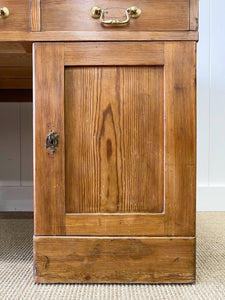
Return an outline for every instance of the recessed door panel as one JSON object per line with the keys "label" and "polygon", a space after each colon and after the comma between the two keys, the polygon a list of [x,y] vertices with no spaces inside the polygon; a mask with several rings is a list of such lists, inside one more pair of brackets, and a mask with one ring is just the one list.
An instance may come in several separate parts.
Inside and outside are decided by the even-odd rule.
{"label": "recessed door panel", "polygon": [[111,67],[107,66],[91,67],[70,67],[65,69],[65,137],[66,195],[66,212],[73,213],[103,213],[162,212],[164,200],[164,125],[163,114],[164,110],[163,87],[163,67],[145,66],[117,66]]}

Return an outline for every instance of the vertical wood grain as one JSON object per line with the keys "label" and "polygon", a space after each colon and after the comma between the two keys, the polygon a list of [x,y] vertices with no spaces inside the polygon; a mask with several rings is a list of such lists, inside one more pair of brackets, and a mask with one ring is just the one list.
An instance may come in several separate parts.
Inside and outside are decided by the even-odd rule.
{"label": "vertical wood grain", "polygon": [[[65,210],[65,177],[64,154],[64,47],[63,43],[38,43],[33,46],[34,69],[34,181],[34,200],[35,212],[34,216],[35,220],[35,235],[63,235],[65,232],[65,222],[64,218]],[[54,155],[45,148],[45,139],[52,129],[59,135],[59,145]]]}
{"label": "vertical wood grain", "polygon": [[65,103],[66,141],[66,203],[68,212],[108,212],[161,212],[163,208],[163,154],[164,145],[163,110],[163,67],[107,67],[79,67],[66,69],[65,87],[66,91]]}
{"label": "vertical wood grain", "polygon": [[199,22],[199,0],[190,0],[190,30],[198,31],[196,30],[198,30]]}
{"label": "vertical wood grain", "polygon": [[41,9],[40,4],[41,6],[41,0],[32,0],[31,15],[31,31],[35,32],[36,31],[40,31],[41,29]]}
{"label": "vertical wood grain", "polygon": [[122,169],[121,173],[123,189],[123,196],[121,200],[120,207],[120,212],[162,212],[164,207],[164,126],[163,71],[163,67],[156,67],[150,66],[148,67],[124,68],[120,67],[118,71],[118,77],[120,92],[117,96],[120,100],[120,108],[119,112],[121,132],[121,143]]}
{"label": "vertical wood grain", "polygon": [[165,212],[167,233],[174,235],[195,235],[195,208],[196,186],[196,73],[195,68],[196,61],[195,56],[196,46],[196,42],[174,42],[174,43],[165,43],[165,132],[165,203]]}

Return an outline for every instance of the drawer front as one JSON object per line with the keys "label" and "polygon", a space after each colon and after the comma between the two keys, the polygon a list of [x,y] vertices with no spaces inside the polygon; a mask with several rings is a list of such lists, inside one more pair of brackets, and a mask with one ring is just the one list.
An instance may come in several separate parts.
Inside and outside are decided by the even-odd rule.
{"label": "drawer front", "polygon": [[30,1],[28,0],[19,0],[21,1],[15,0],[4,0],[0,3],[1,7],[7,7],[9,11],[9,16],[6,18],[0,18],[0,31],[29,31],[30,29]]}
{"label": "drawer front", "polygon": [[[108,29],[113,30],[147,31],[162,30],[166,31],[181,30],[189,30],[189,0],[138,0],[130,1],[120,0],[105,1],[101,0],[95,1],[61,0],[57,1],[53,0],[41,0],[41,17],[42,31],[103,31]],[[101,19],[95,19],[90,16],[90,9],[95,6],[97,6],[104,10],[104,20],[116,19],[117,20],[122,20],[126,19],[125,10],[133,5],[141,9],[141,14],[139,18],[135,19],[131,19],[130,23],[122,26],[102,26],[100,20]]]}

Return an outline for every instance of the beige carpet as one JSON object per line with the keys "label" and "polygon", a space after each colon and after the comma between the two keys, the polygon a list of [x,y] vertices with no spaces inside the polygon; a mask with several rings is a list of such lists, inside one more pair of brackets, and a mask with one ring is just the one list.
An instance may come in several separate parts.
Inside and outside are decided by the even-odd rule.
{"label": "beige carpet", "polygon": [[52,284],[46,285],[34,284],[32,278],[32,249],[33,221],[28,219],[0,219],[0,299],[20,300],[21,299],[57,299],[55,300],[66,299],[109,300],[130,299],[134,300],[141,299],[145,300],[152,299],[175,299],[179,300],[184,299],[225,299],[225,213],[204,213],[197,214],[197,280],[196,284],[152,285],[117,285],[99,284],[93,285],[79,284]]}

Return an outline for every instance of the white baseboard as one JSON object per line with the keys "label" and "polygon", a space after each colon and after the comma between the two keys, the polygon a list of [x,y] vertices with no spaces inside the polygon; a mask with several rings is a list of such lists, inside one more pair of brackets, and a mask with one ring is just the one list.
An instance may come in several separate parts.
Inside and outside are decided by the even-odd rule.
{"label": "white baseboard", "polygon": [[197,190],[197,211],[225,211],[225,186],[199,186]]}
{"label": "white baseboard", "polygon": [[[0,187],[0,211],[33,211],[33,187]],[[199,186],[197,190],[197,211],[225,211],[225,186]]]}
{"label": "white baseboard", "polygon": [[33,211],[33,187],[0,187],[0,211]]}

